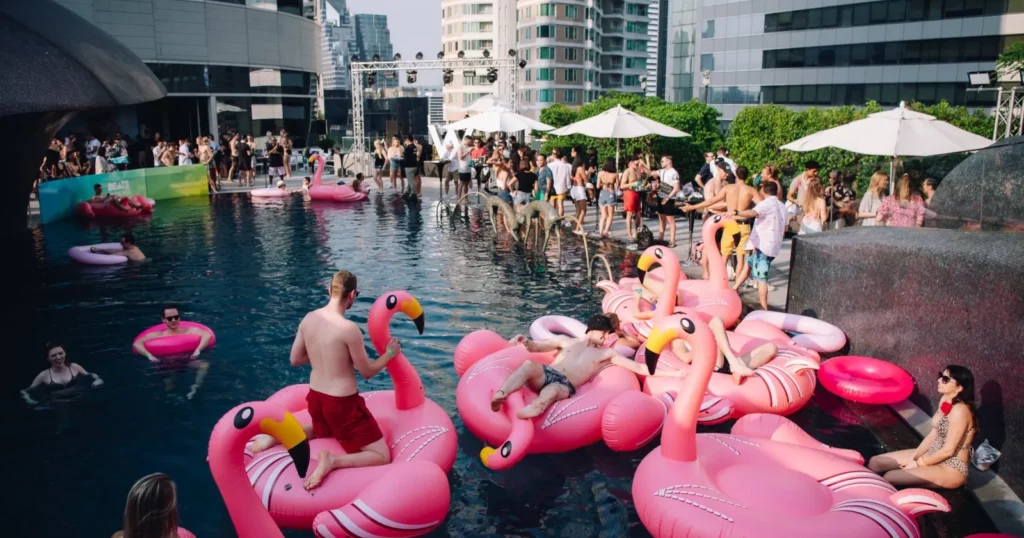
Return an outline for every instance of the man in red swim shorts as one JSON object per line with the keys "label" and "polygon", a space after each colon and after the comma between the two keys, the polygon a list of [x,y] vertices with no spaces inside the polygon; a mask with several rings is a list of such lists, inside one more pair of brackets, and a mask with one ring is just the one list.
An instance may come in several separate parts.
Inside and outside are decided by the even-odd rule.
{"label": "man in red swim shorts", "polygon": [[[360,327],[343,316],[359,295],[356,276],[343,270],[335,274],[330,285],[330,299],[327,305],[306,315],[300,324],[290,355],[291,366],[311,365],[310,390],[307,396],[308,410],[312,419],[312,429],[307,428],[307,437],[314,438],[332,437],[339,441],[346,454],[335,454],[323,449],[318,456],[318,466],[306,480],[304,486],[307,490],[316,488],[329,473],[336,469],[384,465],[391,462],[390,452],[379,427],[367,408],[363,397],[358,394],[355,372],[356,368],[365,380],[371,378],[383,369],[400,351],[399,340],[392,338],[384,355],[375,360],[369,360]],[[263,451],[277,442],[268,436],[262,436],[251,445],[253,453]]]}

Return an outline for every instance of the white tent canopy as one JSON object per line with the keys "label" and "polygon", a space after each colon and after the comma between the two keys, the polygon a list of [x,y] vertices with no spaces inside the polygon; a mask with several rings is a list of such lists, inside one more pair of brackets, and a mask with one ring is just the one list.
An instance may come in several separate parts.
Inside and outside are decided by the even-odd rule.
{"label": "white tent canopy", "polygon": [[448,131],[459,130],[470,130],[486,132],[512,132],[536,130],[541,131],[550,131],[553,127],[502,108],[492,108],[492,109],[445,126]]}
{"label": "white tent canopy", "polygon": [[467,111],[481,113],[497,108],[501,108],[507,110],[511,110],[511,105],[506,101],[498,98],[491,94],[479,98],[464,109]]}
{"label": "white tent canopy", "polygon": [[978,150],[993,144],[991,140],[960,129],[929,115],[908,110],[902,102],[900,107],[871,115],[864,119],[813,134],[785,145],[781,149],[803,152],[833,147],[861,154],[891,157],[925,157]]}
{"label": "white tent canopy", "polygon": [[552,131],[551,135],[563,136],[578,134],[598,138],[617,138],[616,163],[618,165],[621,143],[621,139],[635,138],[644,136],[655,135],[669,137],[686,137],[691,135],[642,116],[619,105],[600,114]]}

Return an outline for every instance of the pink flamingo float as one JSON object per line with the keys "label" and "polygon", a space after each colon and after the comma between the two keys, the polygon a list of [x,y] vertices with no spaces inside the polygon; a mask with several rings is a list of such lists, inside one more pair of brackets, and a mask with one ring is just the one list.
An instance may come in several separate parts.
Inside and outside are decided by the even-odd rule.
{"label": "pink flamingo float", "polygon": [[527,386],[509,395],[501,411],[492,412],[490,402],[493,394],[511,373],[527,360],[549,365],[554,360],[556,353],[531,353],[521,346],[511,346],[508,341],[492,331],[482,330],[466,335],[455,350],[455,366],[460,378],[456,391],[457,409],[470,432],[490,445],[481,451],[481,460],[489,469],[506,470],[529,454],[567,452],[602,440],[615,451],[632,451],[646,444],[660,432],[669,404],[642,393],[635,374],[617,366],[606,367],[568,399],[556,402],[543,414],[532,419],[519,419],[515,414],[538,396]]}
{"label": "pink flamingo float", "polygon": [[697,434],[698,413],[716,362],[715,343],[709,327],[696,315],[672,315],[659,323],[646,342],[645,353],[652,371],[665,347],[677,337],[690,343],[695,352],[693,372],[685,378],[664,429],[662,444],[643,459],[635,475],[632,490],[640,520],[656,538],[690,538],[823,536],[869,538],[919,538],[920,534],[915,517],[925,513],[950,510],[948,503],[933,491],[909,489],[898,492],[878,475],[863,467],[863,458],[851,451],[833,449],[816,441],[785,418],[767,415],[748,415],[736,423],[731,434]]}
{"label": "pink flamingo float", "polygon": [[309,195],[312,200],[317,200],[341,202],[354,202],[366,200],[368,195],[362,192],[357,192],[347,185],[322,185],[322,178],[325,165],[323,156],[319,154],[315,154],[309,159],[317,161],[316,168],[309,191]]}
{"label": "pink flamingo float", "polygon": [[[597,287],[606,293],[602,301],[603,312],[615,312],[621,321],[631,325],[634,320],[635,294],[634,289],[645,282],[648,274],[660,267],[662,271],[657,279],[661,285],[657,305],[671,304],[697,313],[709,321],[711,317],[720,317],[728,328],[736,324],[741,314],[742,303],[738,294],[729,284],[724,261],[719,251],[714,248],[704,249],[709,259],[709,280],[686,280],[681,270],[678,258],[669,247],[653,246],[644,251],[637,263],[639,275],[638,280],[622,279],[618,284],[607,280],[598,282]],[[715,245],[715,233],[724,226],[726,217],[718,215],[703,224],[702,233],[706,245]],[[655,308],[648,300],[641,300],[641,311],[648,311]],[[633,332],[628,325],[624,325],[627,331]],[[643,330],[636,326],[635,331]]]}
{"label": "pink flamingo float", "polygon": [[[318,488],[306,492],[285,447],[277,446],[254,456],[246,449],[243,460],[248,489],[257,491],[264,508],[279,526],[287,528],[312,528],[320,537],[361,536],[410,537],[425,534],[442,524],[449,508],[450,494],[446,473],[453,465],[457,450],[455,428],[447,413],[436,403],[426,398],[421,379],[407,358],[401,352],[388,363],[387,368],[395,387],[393,391],[374,391],[363,394],[368,408],[378,423],[390,447],[392,463],[384,466],[342,469],[330,473]],[[412,318],[421,334],[424,326],[423,310],[417,300],[404,291],[393,291],[379,298],[369,310],[368,325],[371,340],[378,353],[383,353],[390,338],[389,322],[396,313],[401,312]],[[308,392],[308,384],[287,386],[265,402],[293,413],[300,424],[311,425],[305,398]],[[322,450],[338,453],[345,452],[335,439],[313,439],[309,445],[316,455]],[[216,449],[236,449],[233,445]],[[237,451],[241,457],[244,447]]]}

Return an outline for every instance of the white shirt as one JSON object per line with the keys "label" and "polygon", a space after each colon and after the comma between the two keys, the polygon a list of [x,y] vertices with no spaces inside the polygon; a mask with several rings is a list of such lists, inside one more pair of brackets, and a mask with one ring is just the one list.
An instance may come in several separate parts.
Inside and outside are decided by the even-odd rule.
{"label": "white shirt", "polygon": [[178,149],[179,153],[178,158],[178,166],[192,165],[192,160],[188,155],[190,150],[188,144],[181,144]]}
{"label": "white shirt", "polygon": [[152,148],[152,152],[154,157],[154,167],[163,167],[164,163],[160,160],[160,156],[163,148],[156,146]]}
{"label": "white shirt", "polygon": [[100,148],[101,144],[99,140],[94,138],[86,143],[85,147],[86,149],[86,155],[89,160],[95,158],[99,148]]}
{"label": "white shirt", "polygon": [[110,173],[116,170],[109,162],[106,158],[99,156],[95,157],[95,166],[94,164],[95,173],[99,174],[104,173]]}
{"label": "white shirt", "polygon": [[[673,168],[668,168],[658,171],[658,177],[661,182],[673,189],[679,186],[679,173]],[[668,198],[668,192],[662,190],[659,193],[659,197],[663,199]],[[676,199],[681,199],[682,195],[682,191],[676,193]]]}
{"label": "white shirt", "polygon": [[571,172],[572,168],[570,164],[560,160],[556,160],[548,164],[548,167],[551,171],[553,176],[553,187],[556,195],[564,194],[569,191],[572,186]]}
{"label": "white shirt", "polygon": [[746,250],[759,250],[767,256],[776,257],[780,252],[788,220],[788,216],[785,205],[774,196],[769,196],[756,205],[753,209],[757,214],[753,229],[746,245]]}
{"label": "white shirt", "polygon": [[461,155],[465,155],[465,158],[459,158],[458,166],[458,170],[460,174],[467,173],[465,174],[471,173],[470,163],[472,150],[464,144],[460,146],[458,153]]}
{"label": "white shirt", "polygon": [[459,156],[459,152],[454,148],[447,148],[440,159],[449,161],[448,167],[448,171],[453,172],[458,172],[461,166]]}

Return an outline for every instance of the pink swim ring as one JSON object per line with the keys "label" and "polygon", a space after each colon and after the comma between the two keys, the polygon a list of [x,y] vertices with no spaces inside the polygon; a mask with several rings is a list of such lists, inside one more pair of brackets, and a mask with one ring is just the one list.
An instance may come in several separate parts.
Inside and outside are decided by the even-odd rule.
{"label": "pink swim ring", "polygon": [[250,196],[254,198],[287,198],[291,193],[286,190],[278,188],[261,188],[250,191]]}
{"label": "pink swim ring", "polygon": [[914,389],[914,380],[908,372],[895,364],[874,358],[861,356],[841,356],[826,361],[821,364],[818,377],[823,387],[834,394],[851,401],[870,404],[890,404],[902,401],[908,398]]}
{"label": "pink swim ring", "polygon": [[[187,355],[193,353],[201,341],[201,336],[197,334],[179,334],[155,338],[144,343],[144,347],[149,353],[158,358],[165,358],[180,355]],[[183,329],[197,328],[209,333],[211,337],[206,349],[213,348],[216,342],[216,336],[212,329],[202,324],[194,322],[181,321],[179,327]],[[166,330],[164,323],[149,328],[140,333],[133,341],[133,346],[142,338],[152,333]]]}

